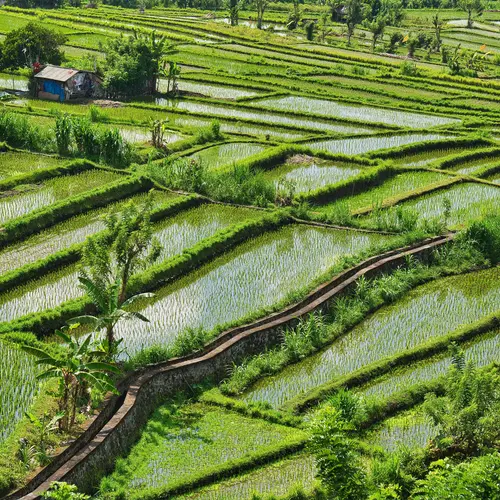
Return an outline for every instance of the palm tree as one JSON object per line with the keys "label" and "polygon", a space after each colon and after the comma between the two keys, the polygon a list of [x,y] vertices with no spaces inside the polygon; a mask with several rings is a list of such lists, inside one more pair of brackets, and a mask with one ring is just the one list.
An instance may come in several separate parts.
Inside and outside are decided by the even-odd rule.
{"label": "palm tree", "polygon": [[109,287],[105,287],[102,283],[93,281],[89,278],[80,275],[79,280],[81,285],[98,309],[99,316],[85,315],[69,320],[69,324],[81,324],[90,325],[93,330],[100,331],[105,330],[105,339],[103,344],[104,350],[107,354],[108,358],[111,359],[117,355],[119,346],[123,339],[115,340],[115,328],[118,322],[122,320],[140,320],[146,322],[150,322],[145,316],[138,312],[128,310],[132,305],[138,301],[154,297],[154,293],[142,293],[134,295],[122,301],[120,296],[121,284],[120,279]]}
{"label": "palm tree", "polygon": [[55,333],[64,341],[64,356],[54,356],[45,350],[29,346],[23,346],[22,349],[28,353],[38,358],[35,364],[47,366],[45,370],[38,375],[38,380],[45,380],[55,378],[59,380],[60,386],[59,411],[65,415],[59,420],[61,430],[69,430],[73,425],[75,421],[77,404],[87,386],[94,387],[103,392],[111,391],[116,393],[116,388],[108,373],[121,373],[115,365],[99,360],[106,354],[98,350],[93,350],[92,338],[93,334],[89,334],[81,344],[78,339],[58,329]]}

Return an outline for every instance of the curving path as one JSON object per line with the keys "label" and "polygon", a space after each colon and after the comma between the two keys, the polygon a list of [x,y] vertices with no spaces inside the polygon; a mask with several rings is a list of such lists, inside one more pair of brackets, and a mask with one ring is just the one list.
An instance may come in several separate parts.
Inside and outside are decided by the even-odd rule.
{"label": "curving path", "polygon": [[99,477],[112,470],[116,458],[126,453],[138,437],[140,430],[159,401],[184,388],[200,382],[207,377],[223,378],[227,373],[228,367],[248,356],[261,352],[268,347],[279,342],[281,330],[285,327],[294,326],[300,318],[324,307],[334,298],[351,289],[361,276],[371,277],[404,265],[409,255],[425,260],[434,249],[451,241],[455,235],[449,234],[425,240],[410,246],[390,251],[370,258],[336,276],[313,291],[302,301],[253,323],[225,331],[206,346],[203,351],[148,367],[132,374],[120,383],[119,389],[122,395],[110,398],[99,415],[91,421],[86,431],[48,466],[37,474],[25,487],[7,496],[4,500],[31,499],[40,498],[40,494],[48,489],[52,481],[64,481],[76,484],[83,491],[88,490],[90,485],[95,485]]}

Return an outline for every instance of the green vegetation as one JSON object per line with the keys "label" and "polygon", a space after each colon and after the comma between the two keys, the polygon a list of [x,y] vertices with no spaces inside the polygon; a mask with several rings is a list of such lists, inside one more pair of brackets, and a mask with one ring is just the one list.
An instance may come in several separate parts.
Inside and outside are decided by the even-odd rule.
{"label": "green vegetation", "polygon": [[[181,365],[184,394],[166,384],[153,402],[140,389],[131,391],[150,413],[117,425],[120,446],[96,445],[107,452],[90,474],[64,475],[69,484],[56,482],[42,497],[63,500],[93,498],[179,498],[287,500],[324,499],[495,498],[498,473],[499,234],[500,3],[463,0],[333,0],[328,2],[208,0],[104,0],[83,5],[80,0],[7,0],[0,8],[0,411],[0,497],[26,484],[41,466],[70,461],[75,443],[103,408],[115,413],[124,399],[112,393],[149,376],[154,363]],[[247,324],[291,307],[341,272],[350,285],[327,302],[268,337],[258,329],[240,343],[228,329],[249,332]],[[438,235],[453,239],[430,253],[400,260],[362,278],[348,269],[375,255]],[[46,63],[60,65],[65,101],[33,98],[35,75]],[[235,365],[218,366],[218,350],[203,358],[204,367],[226,379],[203,380],[189,372],[204,350],[230,345]],[[65,67],[97,73],[93,99],[70,99],[68,89],[79,85],[81,74],[64,80]],[[109,424],[118,419],[105,413]],[[188,355],[189,362],[172,359]]]}

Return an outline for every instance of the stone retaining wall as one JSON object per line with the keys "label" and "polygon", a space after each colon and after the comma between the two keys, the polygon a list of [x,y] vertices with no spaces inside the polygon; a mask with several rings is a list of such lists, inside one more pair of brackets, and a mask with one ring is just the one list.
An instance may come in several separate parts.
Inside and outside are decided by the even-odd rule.
{"label": "stone retaining wall", "polygon": [[152,412],[162,400],[180,390],[201,382],[208,377],[221,379],[227,375],[229,366],[280,342],[282,328],[295,326],[301,317],[327,307],[329,301],[349,291],[361,276],[372,277],[404,265],[410,255],[424,261],[434,249],[451,241],[453,234],[429,239],[411,246],[391,251],[368,259],[356,266],[341,273],[309,294],[303,301],[251,324],[228,330],[206,345],[204,350],[191,355],[148,367],[131,375],[120,384],[121,397],[112,398],[82,436],[43,470],[25,487],[5,498],[6,500],[35,499],[55,481],[64,481],[75,484],[83,491],[88,491],[97,485],[99,478],[113,470],[116,458],[127,453],[138,437],[141,429],[147,421]]}

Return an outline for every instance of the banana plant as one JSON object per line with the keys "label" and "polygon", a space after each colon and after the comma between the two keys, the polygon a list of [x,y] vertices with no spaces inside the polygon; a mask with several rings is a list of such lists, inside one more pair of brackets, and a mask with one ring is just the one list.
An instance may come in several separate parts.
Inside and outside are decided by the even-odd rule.
{"label": "banana plant", "polygon": [[80,399],[86,395],[87,389],[95,388],[102,392],[117,392],[115,385],[109,373],[120,373],[119,369],[113,364],[101,360],[107,354],[99,350],[95,350],[92,342],[93,332],[84,338],[83,342],[67,333],[63,329],[54,332],[64,343],[64,353],[58,357],[51,355],[48,351],[30,346],[22,346],[23,350],[37,358],[36,364],[46,367],[38,376],[39,380],[55,379],[59,380],[59,412],[64,415],[58,420],[60,430],[69,431],[75,422],[77,406]]}

